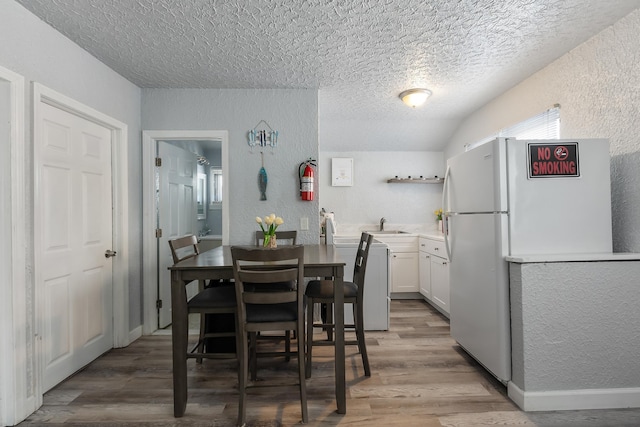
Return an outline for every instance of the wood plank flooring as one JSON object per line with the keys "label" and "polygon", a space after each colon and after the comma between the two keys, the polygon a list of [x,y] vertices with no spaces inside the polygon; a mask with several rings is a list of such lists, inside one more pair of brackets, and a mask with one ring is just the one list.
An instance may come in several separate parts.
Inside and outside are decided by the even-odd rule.
{"label": "wood plank flooring", "polygon": [[[572,411],[524,413],[507,398],[505,388],[476,364],[450,337],[448,321],[425,302],[412,300],[398,300],[391,303],[391,327],[389,331],[367,333],[367,340],[372,376],[364,378],[361,360],[356,347],[347,346],[347,415],[337,415],[334,397],[332,347],[314,347],[313,374],[307,385],[310,426],[413,426],[436,427],[521,426],[550,427],[623,427],[640,426],[640,409]],[[46,394],[43,406],[19,426],[234,426],[237,413],[236,369],[233,361],[206,361],[198,366],[193,359],[188,362],[189,398],[185,417],[173,418],[171,339],[167,334],[142,337],[127,348],[112,350]],[[301,417],[297,389],[293,387],[256,388],[248,398],[247,426],[286,426],[299,424]],[[296,377],[296,360],[287,363],[282,359],[260,359],[259,376],[266,385],[275,376],[279,382]]]}

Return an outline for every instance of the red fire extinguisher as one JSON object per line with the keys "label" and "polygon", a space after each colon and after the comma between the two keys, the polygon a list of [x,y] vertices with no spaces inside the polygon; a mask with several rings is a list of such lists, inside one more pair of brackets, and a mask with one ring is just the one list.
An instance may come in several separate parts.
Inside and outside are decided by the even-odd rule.
{"label": "red fire extinguisher", "polygon": [[314,174],[315,160],[310,159],[299,164],[300,189],[300,193],[302,200],[308,201],[312,201],[314,197]]}

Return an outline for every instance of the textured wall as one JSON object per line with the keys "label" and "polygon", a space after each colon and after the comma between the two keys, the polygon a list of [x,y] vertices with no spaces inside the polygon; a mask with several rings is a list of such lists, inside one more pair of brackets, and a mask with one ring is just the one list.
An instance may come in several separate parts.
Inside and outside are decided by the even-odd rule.
{"label": "textured wall", "polygon": [[[435,224],[434,210],[441,206],[442,184],[392,184],[385,182],[391,177],[421,176],[430,177],[444,175],[442,152],[375,152],[371,151],[353,152],[322,152],[319,172],[320,192],[320,206],[335,214],[339,233],[341,224],[378,224],[382,216],[388,220],[388,227],[394,224]],[[353,187],[331,187],[331,159],[334,157],[354,158]]]}
{"label": "textured wall", "polygon": [[[14,396],[17,410],[16,416],[23,416],[22,411],[30,408],[40,399],[35,394],[38,376],[36,372],[37,360],[31,339],[36,334],[33,252],[33,197],[32,88],[31,81],[37,82],[123,122],[128,125],[128,159],[129,189],[128,197],[130,230],[128,234],[129,254],[129,331],[141,325],[141,244],[139,231],[141,227],[140,166],[140,89],[129,82],[34,16],[13,0],[0,0],[0,65],[25,77],[25,116],[24,131],[26,147],[25,183],[27,191],[25,207],[29,229],[25,230],[27,259],[25,301],[14,300],[14,304],[20,304],[26,308],[27,316],[14,327],[24,330],[24,335],[29,338],[26,351],[27,357],[23,365],[17,366],[16,380],[25,386],[24,394],[18,393]],[[10,280],[0,282],[0,295],[11,295]],[[3,184],[3,190],[10,191],[10,186]]]}
{"label": "textured wall", "polygon": [[[29,142],[27,159],[32,159],[31,124],[32,101],[30,81],[35,81],[123,122],[128,125],[129,222],[129,254],[130,258],[129,273],[130,330],[134,329],[141,324],[141,244],[140,237],[141,221],[140,130],[140,89],[116,73],[65,37],[53,29],[12,0],[0,0],[0,64],[9,69],[24,76],[27,82],[25,141]],[[31,212],[33,208],[32,177],[29,173],[26,178],[29,191],[27,212]],[[27,241],[33,241],[32,230],[28,230]],[[33,165],[28,163],[27,170],[33,170]],[[34,248],[27,248],[31,253]]]}
{"label": "textured wall", "polygon": [[[254,217],[267,215],[273,212],[286,219],[282,229],[298,229],[300,243],[317,243],[319,239],[319,211],[317,198],[312,202],[304,202],[299,199],[298,165],[309,157],[318,158],[317,91],[313,90],[222,89],[218,90],[178,89],[144,89],[142,95],[143,130],[229,130],[229,143],[230,181],[228,186],[230,193],[230,210],[229,227],[231,244],[247,244],[253,242],[254,233],[258,228]],[[267,201],[260,201],[257,178],[261,165],[260,149],[255,148],[251,151],[247,143],[247,133],[258,124],[263,119],[275,130],[279,131],[278,147],[274,150],[265,149],[264,166],[268,174]],[[309,231],[300,231],[300,217],[309,217]]]}
{"label": "textured wall", "polygon": [[640,9],[635,11],[557,60],[468,117],[456,132],[445,152],[446,158],[463,151],[464,144],[476,141],[497,130],[543,111],[556,103],[561,104],[561,138],[602,137],[610,139],[612,160],[611,167],[613,235],[614,252],[640,252],[640,191],[640,175],[637,171],[640,158],[640,135],[637,130],[640,117],[640,74],[638,70],[638,60],[640,53],[637,31],[640,26]]}
{"label": "textured wall", "polygon": [[640,361],[637,356],[640,352],[640,316],[638,290],[638,278],[640,274],[640,261],[620,261],[616,262],[590,262],[548,263],[512,265],[511,276],[513,375],[513,382],[525,392],[540,391],[640,387]]}

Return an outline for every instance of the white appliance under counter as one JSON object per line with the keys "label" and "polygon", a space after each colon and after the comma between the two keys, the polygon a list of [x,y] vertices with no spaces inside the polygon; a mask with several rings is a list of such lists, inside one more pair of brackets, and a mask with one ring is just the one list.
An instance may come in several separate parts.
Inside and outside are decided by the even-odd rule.
{"label": "white appliance under counter", "polygon": [[[386,244],[374,239],[370,249],[366,268],[364,298],[364,326],[366,331],[389,330],[389,308],[390,310],[388,275],[388,248]],[[344,274],[344,281],[353,281],[353,274],[354,264],[360,239],[359,237],[344,237],[334,236],[333,243],[336,251],[346,263]],[[353,311],[345,306],[345,324],[353,324]]]}

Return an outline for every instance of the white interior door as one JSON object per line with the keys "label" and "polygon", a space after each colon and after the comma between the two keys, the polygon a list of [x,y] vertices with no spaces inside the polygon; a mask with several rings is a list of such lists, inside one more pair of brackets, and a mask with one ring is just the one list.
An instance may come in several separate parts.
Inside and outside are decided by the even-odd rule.
{"label": "white interior door", "polygon": [[113,347],[113,290],[111,258],[105,258],[105,251],[112,249],[113,235],[111,156],[111,132],[106,128],[57,108],[42,103],[40,107],[39,138],[35,141],[38,158],[36,165],[36,200],[35,229],[39,308],[43,357],[43,391],[47,391],[70,375]]}
{"label": "white interior door", "polygon": [[162,166],[158,167],[158,182],[159,186],[158,203],[158,226],[162,231],[162,237],[158,238],[158,297],[161,302],[158,312],[158,327],[163,328],[171,324],[171,287],[170,273],[168,269],[173,263],[168,241],[180,237],[190,234],[196,234],[197,223],[196,218],[196,188],[197,164],[195,155],[188,151],[163,141],[158,141],[158,155],[162,160]]}

